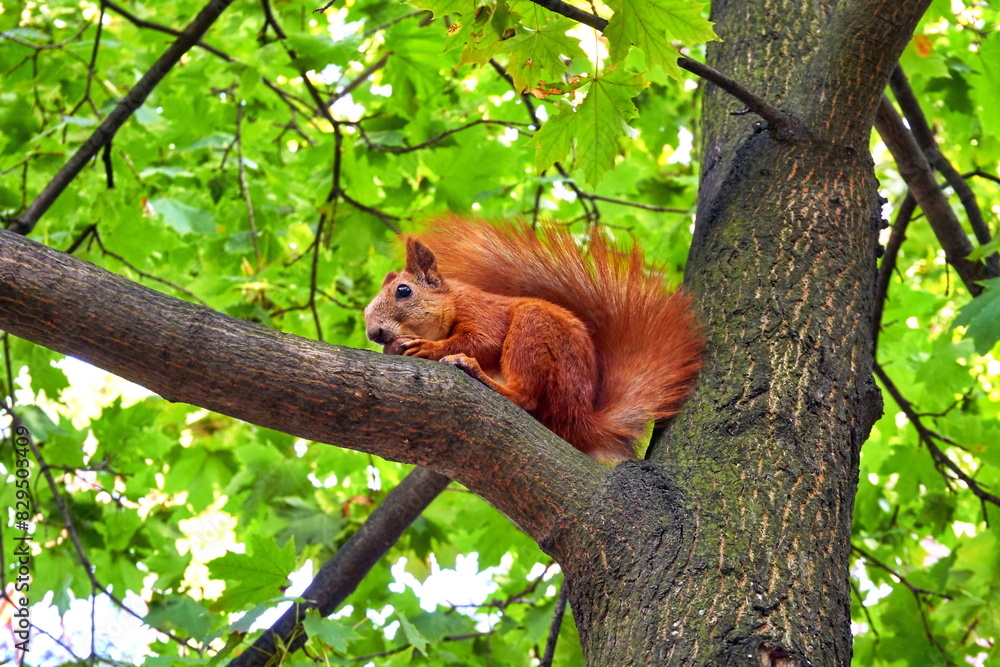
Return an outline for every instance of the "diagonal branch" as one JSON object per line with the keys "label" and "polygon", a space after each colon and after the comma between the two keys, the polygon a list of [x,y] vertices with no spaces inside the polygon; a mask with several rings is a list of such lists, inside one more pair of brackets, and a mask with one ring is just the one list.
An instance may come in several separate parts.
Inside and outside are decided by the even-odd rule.
{"label": "diagonal branch", "polygon": [[[727,93],[746,105],[749,110],[763,118],[775,132],[777,137],[784,139],[797,135],[807,134],[805,126],[792,116],[775,108],[740,84],[707,65],[683,55],[677,59],[678,66],[705,80],[715,84]],[[531,0],[536,4],[551,11],[593,28],[603,33],[610,21],[592,13],[581,10],[561,0]]]}
{"label": "diagonal branch", "polygon": [[985,502],[1000,506],[1000,497],[986,491],[982,484],[971,477],[954,462],[946,454],[937,444],[938,440],[946,441],[944,437],[924,425],[921,416],[909,401],[902,394],[898,388],[885,372],[881,365],[876,362],[874,366],[874,372],[917,431],[919,439],[928,449],[938,470],[944,475],[942,468],[947,468],[951,473],[952,477],[945,476],[947,480],[957,479],[964,483],[983,504],[985,513]]}
{"label": "diagonal branch", "polygon": [[980,262],[967,259],[973,247],[937,182],[932,169],[920,147],[889,100],[884,95],[876,115],[876,128],[892,155],[915,200],[927,217],[948,261],[956,270],[969,292],[975,296],[983,289],[977,282],[994,276],[987,266]]}
{"label": "diagonal branch", "polygon": [[448,478],[426,469],[419,468],[412,471],[387,495],[379,506],[338,551],[322,567],[302,595],[306,603],[292,605],[280,619],[239,656],[229,663],[229,667],[260,667],[270,664],[276,654],[294,652],[305,643],[307,636],[301,625],[309,608],[315,608],[323,617],[332,614],[355,589],[357,585],[374,565],[393,546],[412,523],[449,483]]}
{"label": "diagonal branch", "polygon": [[332,346],[279,332],[156,292],[8,231],[0,230],[0,328],[12,334],[76,357],[153,390],[168,400],[184,402],[310,440],[371,453],[392,460],[421,465],[453,478],[495,505],[558,559],[573,547],[569,526],[590,506],[590,497],[610,472],[560,440],[519,408],[447,364]]}
{"label": "diagonal branch", "polygon": [[118,130],[187,51],[196,44],[233,0],[210,0],[178,38],[161,56],[92,134],[12,225],[10,230],[23,235],[30,233],[38,221],[83,168],[113,137]]}
{"label": "diagonal branch", "polygon": [[[130,12],[126,9],[111,0],[105,0],[104,5],[106,8],[118,14],[139,28],[150,29],[172,35],[175,37],[182,37],[182,32],[164,25],[154,22],[142,19]],[[235,59],[228,54],[200,40],[195,43],[195,45],[228,62],[235,62]]]}
{"label": "diagonal branch", "polygon": [[[890,78],[890,85],[896,100],[904,114],[908,126],[931,166],[944,176],[945,180],[958,196],[977,240],[983,246],[991,242],[991,235],[974,193],[966,180],[944,155],[939,148],[931,128],[901,66],[897,65]],[[986,259],[987,265],[994,274],[1000,275],[1000,256],[994,253]]]}
{"label": "diagonal branch", "polygon": [[876,289],[876,297],[873,315],[873,351],[877,349],[882,323],[882,318],[888,293],[889,285],[893,271],[895,270],[899,251],[906,236],[906,231],[916,209],[916,201],[910,192],[908,192],[900,205],[881,261]]}
{"label": "diagonal branch", "polygon": [[548,10],[581,23],[602,32],[606,29],[609,21],[595,14],[581,10],[576,7],[561,0],[531,0],[536,4]]}
{"label": "diagonal branch", "polygon": [[765,101],[737,82],[705,64],[699,62],[688,57],[680,57],[677,62],[678,66],[718,86],[724,91],[746,105],[748,109],[766,121],[778,139],[787,139],[797,135],[809,134],[807,128],[799,121],[792,116],[773,107]]}

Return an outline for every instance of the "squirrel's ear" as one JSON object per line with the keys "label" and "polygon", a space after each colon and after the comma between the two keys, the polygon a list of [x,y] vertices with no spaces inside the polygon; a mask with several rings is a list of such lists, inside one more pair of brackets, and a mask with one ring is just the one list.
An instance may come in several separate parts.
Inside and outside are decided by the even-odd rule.
{"label": "squirrel's ear", "polygon": [[395,280],[398,274],[394,271],[389,271],[385,277],[382,284],[383,287]]}
{"label": "squirrel's ear", "polygon": [[414,238],[407,238],[406,245],[406,271],[414,275],[424,282],[433,287],[439,286],[442,281],[433,252],[426,246]]}

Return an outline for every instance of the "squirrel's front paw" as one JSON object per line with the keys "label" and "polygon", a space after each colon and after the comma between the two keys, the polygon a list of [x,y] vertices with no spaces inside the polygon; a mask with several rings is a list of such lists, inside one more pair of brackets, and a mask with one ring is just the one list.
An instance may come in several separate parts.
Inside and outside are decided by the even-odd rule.
{"label": "squirrel's front paw", "polygon": [[428,359],[436,359],[440,356],[437,352],[438,344],[434,341],[413,337],[401,336],[395,343],[402,350],[402,354],[406,356],[413,356]]}

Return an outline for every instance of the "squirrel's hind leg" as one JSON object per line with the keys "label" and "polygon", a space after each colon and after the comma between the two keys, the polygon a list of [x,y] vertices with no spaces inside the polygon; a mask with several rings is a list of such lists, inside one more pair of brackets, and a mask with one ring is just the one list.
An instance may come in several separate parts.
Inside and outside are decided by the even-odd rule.
{"label": "squirrel's hind leg", "polygon": [[505,385],[498,382],[485,373],[476,359],[463,354],[455,354],[442,357],[439,361],[455,366],[520,407],[528,411],[534,410],[537,405],[537,399],[526,392],[521,391],[519,387],[513,386],[509,383]]}

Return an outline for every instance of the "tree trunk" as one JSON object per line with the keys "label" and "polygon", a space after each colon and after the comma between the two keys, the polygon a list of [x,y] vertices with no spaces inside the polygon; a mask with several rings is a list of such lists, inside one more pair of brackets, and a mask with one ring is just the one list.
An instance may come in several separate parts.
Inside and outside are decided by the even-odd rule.
{"label": "tree trunk", "polygon": [[703,170],[695,235],[687,269],[687,287],[695,293],[709,344],[696,393],[667,433],[656,443],[649,462],[616,468],[577,528],[575,552],[586,557],[561,557],[581,638],[589,664],[764,665],[849,665],[851,658],[849,563],[852,515],[861,446],[881,411],[881,397],[871,377],[873,361],[872,329],[881,202],[868,146],[871,122],[889,72],[927,3],[714,2],[712,16],[724,41],[709,48],[709,64],[747,86],[770,104],[804,124],[806,132],[783,138],[755,116],[731,114],[742,105],[709,84],[703,112]]}

